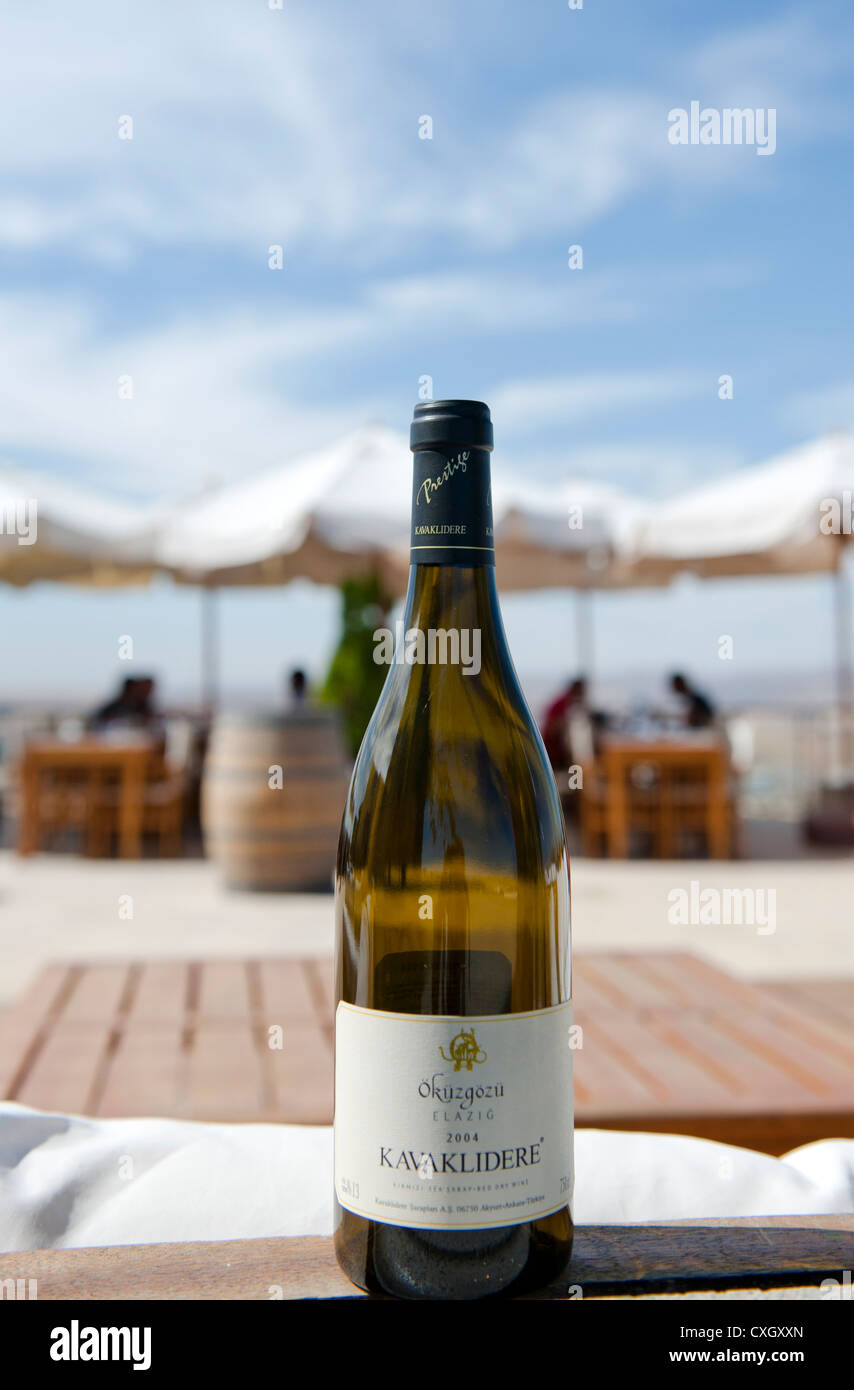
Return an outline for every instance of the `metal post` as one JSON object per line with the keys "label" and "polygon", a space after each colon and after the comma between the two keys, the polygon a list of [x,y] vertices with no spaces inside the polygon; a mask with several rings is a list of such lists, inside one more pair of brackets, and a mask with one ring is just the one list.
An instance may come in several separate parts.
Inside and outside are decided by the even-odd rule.
{"label": "metal post", "polygon": [[575,616],[576,634],[576,653],[577,673],[592,683],[594,670],[594,641],[592,604],[594,591],[585,588],[576,590]]}
{"label": "metal post", "polygon": [[852,618],[849,576],[841,548],[834,576],[835,620],[836,634],[836,684],[838,729],[836,744],[838,772],[841,780],[846,783],[854,777],[854,709],[852,705]]}
{"label": "metal post", "polygon": [[211,711],[216,708],[219,698],[219,648],[220,644],[218,591],[215,587],[201,586],[201,682],[203,707]]}

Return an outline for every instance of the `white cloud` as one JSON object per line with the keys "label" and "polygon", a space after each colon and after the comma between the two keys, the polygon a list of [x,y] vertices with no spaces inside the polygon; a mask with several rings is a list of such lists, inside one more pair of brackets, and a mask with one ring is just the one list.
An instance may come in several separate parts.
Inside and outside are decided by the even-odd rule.
{"label": "white cloud", "polygon": [[[409,10],[374,0],[371,24],[342,24],[335,9],[235,5],[224,0],[149,0],[126,11],[104,0],[81,7],[45,0],[4,14],[2,42],[8,61],[0,94],[0,165],[7,189],[0,212],[0,236],[12,247],[59,244],[82,255],[115,263],[147,245],[228,245],[261,256],[272,241],[304,249],[345,245],[363,264],[444,234],[474,246],[501,249],[547,232],[575,233],[643,189],[671,190],[757,178],[755,165],[732,149],[675,149],[666,142],[666,112],[674,105],[738,86],[739,103],[760,104],[767,91],[790,100],[804,134],[816,104],[800,97],[837,59],[803,18],[727,35],[696,52],[680,53],[654,80],[610,90],[591,85],[548,92],[531,101],[508,88],[498,120],[469,115],[440,84],[433,90],[434,141],[419,141],[411,81],[425,26]],[[118,119],[133,116],[134,140],[118,140]],[[489,34],[479,37],[479,54],[488,68]],[[449,13],[439,4],[431,13],[430,25]]]}
{"label": "white cloud", "polygon": [[[407,339],[415,313],[424,332],[442,333],[445,324],[468,314],[479,329],[510,328],[548,311],[540,290],[524,281],[510,282],[501,310],[498,289],[463,277],[419,277],[377,283],[355,302],[307,312],[249,314],[227,310],[204,316],[186,316],[167,326],[102,337],[97,320],[82,303],[27,295],[0,297],[0,446],[10,456],[81,465],[89,477],[140,493],[163,492],[173,495],[214,478],[225,480],[275,464],[307,447],[325,443],[369,417],[390,417],[388,399],[349,399],[329,389],[314,406],[301,400],[295,376],[307,370],[315,379],[334,381],[337,360],[379,345],[387,352]],[[706,376],[682,370],[572,374],[503,382],[489,395],[494,415],[508,440],[543,427],[591,421],[708,390]],[[605,475],[629,478],[639,451],[615,449],[606,460]],[[131,377],[133,399],[120,398],[119,377]],[[657,474],[677,462],[673,453],[658,457]],[[562,471],[579,471],[584,463],[576,454]],[[652,447],[645,452],[644,473],[650,477]],[[612,311],[626,307],[618,297]]]}
{"label": "white cloud", "polygon": [[634,439],[629,443],[569,444],[563,449],[533,456],[527,450],[524,457],[514,458],[512,447],[507,454],[508,468],[557,484],[567,478],[606,482],[650,498],[668,496],[736,471],[745,461],[743,454],[726,446],[701,443],[689,438],[684,440]]}
{"label": "white cloud", "polygon": [[[36,240],[71,238],[84,253],[95,234],[138,244],[193,241],[264,246],[275,239],[337,239],[353,230],[355,212],[378,194],[386,179],[372,143],[381,131],[394,80],[387,70],[379,84],[368,31],[360,31],[356,45],[339,31],[331,45],[329,29],[309,15],[213,0],[188,0],[179,7],[164,0],[150,0],[130,14],[108,2],[72,8],[48,2],[3,16],[7,64],[0,99],[0,123],[5,132],[0,159],[8,188],[15,175],[21,180],[14,231],[17,240],[27,229]],[[134,118],[133,140],[118,139],[118,121],[125,114]]]}
{"label": "white cloud", "polygon": [[784,101],[790,114],[797,112],[798,120],[815,110],[815,103],[804,106],[799,98],[811,82],[819,82],[835,70],[851,67],[851,55],[839,32],[836,41],[830,39],[811,15],[801,8],[770,20],[767,24],[749,25],[720,33],[702,45],[689,61],[687,71],[690,80],[703,84],[703,91],[692,94],[705,102],[757,107]]}
{"label": "white cloud", "polygon": [[[580,274],[565,268],[565,247],[586,226],[641,190],[740,176],[734,163],[693,157],[733,152],[675,150],[666,141],[666,111],[674,99],[672,73],[712,79],[732,64],[731,35],[632,89],[573,88],[498,101],[484,126],[437,85],[437,139],[419,143],[410,73],[423,54],[421,15],[375,0],[372,23],[337,24],[343,9],[249,7],[217,0],[155,1],[118,9],[108,0],[76,7],[45,0],[40,5],[7,9],[2,22],[8,74],[0,91],[0,169],[7,189],[0,207],[0,233],[13,248],[38,246],[57,257],[76,252],[121,265],[145,245],[249,248],[261,267],[271,240],[286,244],[286,276],[318,247],[358,290],[325,305],[260,309],[186,313],[164,326],[107,333],[82,302],[10,296],[0,306],[5,329],[0,354],[0,440],[5,448],[80,460],[142,488],[186,483],[279,459],[354,422],[335,381],[335,363],[375,347],[391,354],[417,330],[426,344],[454,321],[482,333],[629,322],[667,293],[727,281],[726,267],[599,270],[592,250]],[[706,379],[675,368],[512,380],[500,384],[492,405],[508,431],[589,420],[706,391]],[[794,89],[799,83],[798,51],[810,52],[802,70],[812,79],[831,61],[805,21],[755,30],[739,73],[771,73]],[[507,248],[552,233],[555,257],[522,274],[501,274],[481,251]],[[420,264],[415,248],[425,242],[438,269],[365,282],[364,267],[402,249],[409,267]],[[440,67],[442,29],[453,10],[438,5],[432,55]],[[312,400],[335,399],[331,409],[301,399],[305,369],[315,370]],[[461,267],[453,240],[473,243],[482,259]],[[134,401],[118,400],[116,378],[128,371],[134,378]],[[133,115],[135,139],[117,139],[118,117]],[[383,402],[359,400],[361,413],[382,413]],[[489,34],[479,52],[488,67]]]}
{"label": "white cloud", "polygon": [[703,373],[675,369],[670,370],[599,373],[578,373],[511,381],[498,386],[490,395],[493,418],[500,420],[502,431],[529,431],[546,426],[581,422],[627,410],[698,395],[709,390],[709,376]]}
{"label": "white cloud", "polygon": [[541,329],[558,324],[598,324],[627,322],[638,315],[638,278],[591,272],[574,273],[563,269],[563,261],[556,261],[553,275],[537,281],[528,275],[487,273],[477,269],[405,277],[381,283],[370,290],[370,298],[383,315],[391,313],[393,322],[417,324],[420,332],[439,323],[464,322],[469,330]]}
{"label": "white cloud", "polygon": [[[549,322],[621,321],[631,310],[621,291],[595,275],[562,300],[524,277],[487,278],[476,274],[404,277],[369,284],[358,298],[309,310],[296,308],[185,314],[166,325],[107,334],[83,300],[12,294],[0,298],[0,444],[13,457],[17,449],[53,460],[86,461],[88,474],[136,490],[176,489],[264,467],[313,444],[321,444],[366,418],[385,414],[383,399],[360,396],[355,407],[334,390],[336,364],[372,347],[391,351],[409,338],[415,321],[425,341],[441,336],[449,322],[465,320],[473,331],[509,330]],[[318,406],[299,403],[305,372],[312,374]],[[131,377],[132,400],[119,396],[119,377]]]}
{"label": "white cloud", "polygon": [[[342,335],[351,326],[332,315],[303,327],[286,322],[273,324],[231,314],[102,340],[91,316],[83,307],[21,297],[0,301],[0,438],[10,459],[17,449],[37,450],[42,459],[85,460],[88,475],[134,491],[178,491],[213,478],[228,478],[273,462],[353,425],[342,406],[302,406],[275,391],[268,381],[270,365],[300,351],[313,331],[315,348]],[[127,374],[132,380],[133,399],[121,399],[118,380]]]}

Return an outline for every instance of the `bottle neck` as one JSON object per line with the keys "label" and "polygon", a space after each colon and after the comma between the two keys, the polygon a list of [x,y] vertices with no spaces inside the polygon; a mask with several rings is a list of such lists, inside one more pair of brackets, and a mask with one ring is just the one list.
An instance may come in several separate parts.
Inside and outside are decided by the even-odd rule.
{"label": "bottle neck", "polygon": [[414,679],[416,672],[438,666],[444,674],[441,678],[455,685],[457,676],[463,678],[481,675],[505,687],[516,682],[507,647],[496,589],[494,566],[488,565],[474,566],[413,564],[403,614],[397,626],[396,639],[397,658]]}
{"label": "bottle neck", "polygon": [[489,449],[482,448],[443,450],[415,450],[413,473],[411,571],[403,618],[403,631],[418,629],[423,635],[442,631],[456,634],[450,640],[475,642],[490,658],[505,649],[495,578]]}
{"label": "bottle neck", "polygon": [[464,566],[460,565],[415,563],[411,567],[403,618],[404,629],[417,628],[425,631],[431,628],[476,628],[493,633],[502,630],[494,565]]}
{"label": "bottle neck", "polygon": [[414,453],[412,507],[411,560],[414,566],[476,568],[494,566],[494,549],[489,450],[484,448],[449,449],[443,450],[416,449]]}

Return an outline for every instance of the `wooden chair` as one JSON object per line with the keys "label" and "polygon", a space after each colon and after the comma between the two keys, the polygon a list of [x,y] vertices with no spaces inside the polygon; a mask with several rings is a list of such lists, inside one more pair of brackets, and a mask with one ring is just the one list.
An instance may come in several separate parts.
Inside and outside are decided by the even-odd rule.
{"label": "wooden chair", "polygon": [[[580,828],[583,854],[593,857],[610,856],[608,808],[613,791],[613,782],[604,759],[594,759],[583,767],[583,788],[580,793]],[[628,809],[630,835],[635,838],[639,836],[648,841],[653,857],[661,854],[660,787],[658,769],[651,763],[639,765],[626,774],[625,792]],[[639,772],[642,768],[647,776],[632,776],[631,772]]]}
{"label": "wooden chair", "polygon": [[[142,833],[156,836],[159,854],[164,857],[178,857],[181,853],[188,782],[194,743],[194,727],[189,720],[176,719],[167,722],[163,756],[157,762],[143,788]],[[118,793],[115,785],[102,788],[92,812],[90,834],[91,852],[104,856],[110,853],[113,838],[118,832]]]}
{"label": "wooden chair", "polygon": [[[642,836],[654,857],[674,859],[691,847],[691,839],[701,839],[710,858],[727,858],[735,851],[737,790],[726,759],[698,752],[696,759],[683,751],[675,758],[650,747],[648,756],[610,757],[607,751],[584,767],[580,807],[582,849],[586,854],[627,855]],[[619,797],[622,829],[617,847],[611,841],[616,832],[611,812],[614,798]]]}
{"label": "wooden chair", "polygon": [[[713,763],[706,759],[663,767],[662,771],[659,839],[661,857],[678,858],[686,843],[702,841],[710,858],[737,857],[739,852],[738,809],[739,773],[746,764],[734,761],[732,740],[727,741],[728,754],[723,761]],[[737,744],[737,758],[745,757],[746,744]]]}
{"label": "wooden chair", "polygon": [[711,857],[727,857],[731,843],[731,829],[729,796],[715,812],[711,806],[713,798],[712,775],[706,762],[693,765],[663,768],[662,773],[658,809],[658,852],[660,857],[670,859],[683,857],[687,850],[690,858],[696,856],[695,844],[702,843]]}
{"label": "wooden chair", "polygon": [[80,835],[88,853],[92,851],[92,833],[93,815],[101,789],[95,779],[83,776],[77,771],[55,769],[38,773],[36,793],[38,800],[38,818],[41,831],[41,848],[50,848],[70,833]]}

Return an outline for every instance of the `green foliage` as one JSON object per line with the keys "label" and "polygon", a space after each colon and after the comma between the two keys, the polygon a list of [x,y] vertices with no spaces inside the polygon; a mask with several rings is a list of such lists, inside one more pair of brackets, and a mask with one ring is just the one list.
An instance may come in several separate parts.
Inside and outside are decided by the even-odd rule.
{"label": "green foliage", "polygon": [[320,693],[321,702],[338,707],[341,714],[348,743],[354,756],[358,750],[386,677],[387,667],[374,661],[375,644],[373,634],[376,628],[385,624],[389,603],[376,573],[361,578],[346,580],[341,586],[342,608],[342,633]]}

